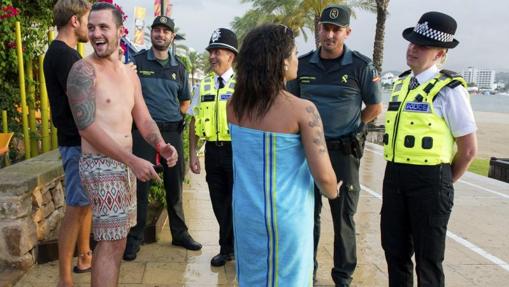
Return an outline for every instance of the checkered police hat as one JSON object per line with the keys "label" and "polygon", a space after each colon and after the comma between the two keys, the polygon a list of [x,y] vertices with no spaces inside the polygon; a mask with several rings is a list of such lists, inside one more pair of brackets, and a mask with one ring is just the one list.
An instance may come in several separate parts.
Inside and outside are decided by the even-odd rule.
{"label": "checkered police hat", "polygon": [[323,9],[320,18],[320,24],[330,24],[342,27],[347,27],[350,23],[350,19],[351,11],[349,7],[345,5],[332,4]]}
{"label": "checkered police hat", "polygon": [[405,39],[412,43],[423,46],[428,46],[444,48],[454,48],[460,42],[453,38],[456,31],[457,25],[456,21],[451,16],[438,12],[427,12],[421,16],[416,26],[405,29],[402,34]]}

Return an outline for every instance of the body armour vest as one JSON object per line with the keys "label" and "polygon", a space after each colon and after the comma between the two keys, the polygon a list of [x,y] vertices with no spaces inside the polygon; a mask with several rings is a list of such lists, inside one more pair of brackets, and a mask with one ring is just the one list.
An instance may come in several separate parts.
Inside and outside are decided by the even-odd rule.
{"label": "body armour vest", "polygon": [[466,87],[466,83],[462,77],[450,71],[442,70],[435,77],[413,89],[409,91],[410,76],[404,73],[394,84],[386,115],[384,142],[384,158],[388,161],[419,165],[437,165],[443,163],[451,163],[454,153],[455,140],[444,118],[438,115],[434,109],[433,102],[440,90],[446,86],[453,88],[461,84]]}
{"label": "body armour vest", "polygon": [[219,89],[215,89],[214,76],[212,73],[200,83],[200,103],[195,109],[195,132],[198,137],[203,138],[207,141],[231,141],[231,139],[227,121],[226,108],[227,100],[232,96],[236,82],[233,75],[223,88]]}

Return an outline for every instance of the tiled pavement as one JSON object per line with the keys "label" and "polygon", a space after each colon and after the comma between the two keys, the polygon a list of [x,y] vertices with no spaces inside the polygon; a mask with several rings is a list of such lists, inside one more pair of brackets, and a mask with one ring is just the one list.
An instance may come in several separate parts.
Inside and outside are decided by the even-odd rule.
{"label": "tiled pavement", "polygon": [[[496,287],[509,286],[509,240],[509,196],[509,185],[489,179],[467,174],[461,182],[456,185],[456,200],[449,228],[454,234],[480,248],[481,252],[452,236],[448,236],[445,267],[447,286],[491,286]],[[190,175],[191,185],[186,188],[184,194],[186,219],[193,237],[204,245],[201,251],[188,251],[182,248],[172,246],[168,228],[166,223],[157,243],[144,245],[135,261],[122,263],[119,286],[235,286],[235,265],[230,261],[225,267],[210,267],[210,260],[218,251],[218,226],[212,211],[204,174],[198,176]],[[363,187],[356,217],[358,253],[359,263],[351,286],[387,286],[386,266],[380,242],[379,220],[381,185],[383,177],[384,162],[379,148],[369,144],[361,169],[361,180]],[[332,223],[328,205],[325,200],[322,214],[322,234],[319,250],[319,265],[317,286],[334,286],[329,274],[332,266],[333,242]],[[56,261],[34,266],[15,286],[56,286],[58,273]],[[81,274],[74,277],[77,286],[89,286],[90,274]],[[497,261],[487,255],[496,256]]]}

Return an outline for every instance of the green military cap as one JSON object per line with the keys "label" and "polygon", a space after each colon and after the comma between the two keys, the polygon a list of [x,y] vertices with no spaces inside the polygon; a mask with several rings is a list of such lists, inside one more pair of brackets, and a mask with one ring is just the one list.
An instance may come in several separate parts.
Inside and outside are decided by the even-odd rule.
{"label": "green military cap", "polygon": [[174,21],[170,18],[166,16],[157,16],[154,20],[153,25],[152,23],[151,28],[153,28],[157,26],[164,26],[171,30],[173,33],[175,29],[175,26]]}
{"label": "green military cap", "polygon": [[330,24],[338,26],[343,27],[349,26],[350,20],[351,11],[349,7],[345,5],[339,5],[333,4],[328,6],[322,11],[320,19],[320,24]]}

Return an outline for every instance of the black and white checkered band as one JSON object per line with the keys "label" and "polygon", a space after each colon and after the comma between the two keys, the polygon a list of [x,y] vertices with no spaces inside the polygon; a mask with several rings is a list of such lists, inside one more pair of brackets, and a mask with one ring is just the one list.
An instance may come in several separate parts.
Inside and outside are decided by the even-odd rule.
{"label": "black and white checkered band", "polygon": [[454,34],[449,34],[441,31],[435,30],[429,27],[428,26],[428,22],[426,21],[415,26],[413,31],[424,36],[440,42],[452,42],[454,38]]}

